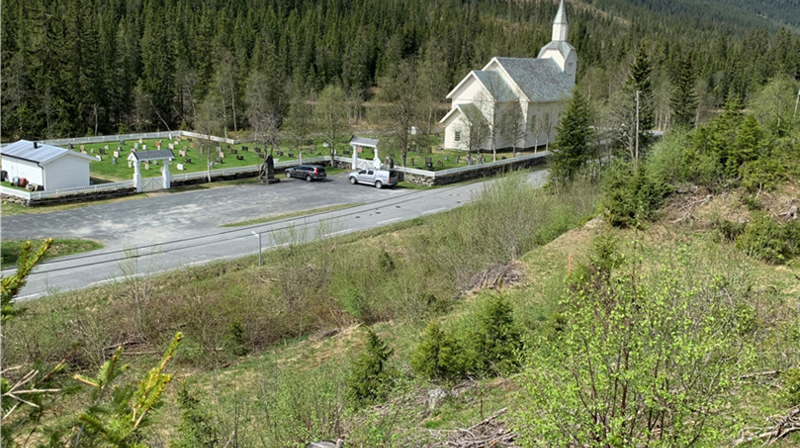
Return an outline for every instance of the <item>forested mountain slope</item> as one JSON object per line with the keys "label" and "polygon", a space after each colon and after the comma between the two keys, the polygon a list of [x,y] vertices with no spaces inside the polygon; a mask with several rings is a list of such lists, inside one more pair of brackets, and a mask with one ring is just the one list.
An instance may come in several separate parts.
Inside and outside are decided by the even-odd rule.
{"label": "forested mountain slope", "polygon": [[[247,91],[268,77],[266,97],[274,111],[285,115],[291,98],[312,99],[327,85],[341,85],[351,105],[370,100],[370,90],[402,60],[411,60],[426,91],[422,101],[438,103],[468,71],[482,66],[493,56],[534,57],[549,40],[557,4],[551,1],[510,2],[495,0],[297,0],[233,1],[153,0],[2,0],[2,134],[3,140],[101,134],[194,126],[200,110],[214,114],[220,132],[248,128]],[[570,7],[570,42],[577,48],[580,59],[579,85],[592,84],[592,99],[601,98],[618,89],[625,68],[642,42],[653,57],[655,93],[667,96],[681,60],[691,51],[703,106],[720,107],[732,92],[746,100],[752,90],[778,74],[796,78],[800,69],[800,37],[771,23],[745,18],[745,5],[794,24],[799,14],[797,0],[776,1],[754,0],[737,7],[743,0],[698,1],[694,0],[593,0],[592,6],[612,12],[607,18],[592,8]]]}
{"label": "forested mountain slope", "polygon": [[621,15],[626,15],[634,11],[651,11],[659,15],[668,16],[712,26],[729,26],[748,27],[779,26],[786,25],[796,27],[800,26],[800,1],[796,0],[592,0],[585,2]]}

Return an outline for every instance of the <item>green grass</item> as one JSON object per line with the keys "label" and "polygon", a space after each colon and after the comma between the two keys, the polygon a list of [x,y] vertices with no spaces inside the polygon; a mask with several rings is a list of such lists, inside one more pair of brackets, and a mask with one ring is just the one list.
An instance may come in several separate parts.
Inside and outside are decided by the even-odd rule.
{"label": "green grass", "polygon": [[342,204],[296,212],[269,216],[255,219],[221,225],[220,227],[238,227],[275,221],[285,219],[333,211],[359,206],[365,203],[352,203],[350,204]]}
{"label": "green grass", "polygon": [[10,182],[6,181],[2,181],[0,184],[1,185],[4,187],[5,187],[21,191],[27,191],[25,188],[14,186],[11,185]]}
{"label": "green grass", "polygon": [[[54,239],[50,247],[42,259],[51,259],[102,248],[103,245],[93,240],[79,239]],[[27,240],[3,240],[0,244],[0,263],[5,267],[16,264],[24,246]],[[31,255],[35,254],[44,241],[32,241]]]}
{"label": "green grass", "polygon": [[[114,142],[74,145],[73,150],[80,152],[82,145],[89,156],[99,155],[98,149],[108,147],[102,161],[90,162],[90,175],[99,181],[119,181],[131,179],[135,170],[128,167],[127,159],[138,140],[126,140],[124,145],[119,145],[118,141]],[[263,162],[253,150],[259,144],[251,143],[233,145],[211,142],[211,162],[219,156],[215,148],[220,147],[225,154],[222,165],[215,164],[213,169],[218,169],[257,165]],[[176,175],[182,173],[175,166],[179,163],[183,164],[185,172],[196,172],[206,170],[207,153],[200,154],[200,140],[194,137],[190,143],[188,138],[181,138],[173,150],[176,157],[169,165],[172,173]],[[407,167],[425,169],[425,157],[430,157],[434,166],[434,171],[458,167],[466,166],[465,152],[445,150],[441,151],[433,150],[431,154],[413,152],[409,152],[407,158]],[[310,145],[303,154],[304,158],[323,156],[329,155],[329,150],[321,145],[322,141],[318,139],[313,142],[315,148],[308,153]],[[381,148],[378,154],[383,158],[393,155],[396,166],[400,166],[402,162],[399,151]],[[146,171],[142,165],[142,177],[159,177],[161,165],[151,165]],[[282,146],[283,157],[275,153],[276,162],[290,160],[289,156],[291,152],[293,160],[297,158],[297,152]],[[156,149],[157,139],[146,139],[140,145],[140,152],[145,144],[148,150]],[[366,147],[359,158],[373,160],[374,152]],[[118,146],[121,148],[117,165],[112,165],[112,155]],[[337,155],[344,156],[343,151],[351,149],[343,144],[337,147]],[[185,164],[185,158],[178,155],[180,150],[186,150],[186,157],[192,160],[191,164]],[[171,140],[161,139],[163,149],[167,149]],[[511,153],[501,153],[497,157],[512,157]],[[342,171],[328,169],[329,174],[337,174]],[[491,154],[484,154],[485,159],[491,162]],[[242,146],[248,146],[249,152],[242,151]],[[457,165],[454,159],[460,156],[460,161]],[[243,160],[236,160],[237,155],[242,156]],[[237,150],[238,154],[233,155],[231,150]],[[526,151],[523,155],[531,154]]]}

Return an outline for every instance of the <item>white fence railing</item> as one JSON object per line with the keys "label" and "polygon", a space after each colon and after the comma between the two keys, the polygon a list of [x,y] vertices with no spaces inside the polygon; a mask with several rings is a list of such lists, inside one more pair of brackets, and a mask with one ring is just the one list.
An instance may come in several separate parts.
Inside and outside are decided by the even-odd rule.
{"label": "white fence railing", "polygon": [[133,180],[100,184],[84,187],[76,187],[60,189],[49,191],[28,192],[6,187],[0,187],[0,193],[28,200],[35,200],[62,196],[112,190],[126,188],[130,188],[134,186]]}
{"label": "white fence railing", "polygon": [[31,192],[23,191],[12,188],[0,186],[0,194],[21,198],[26,200],[30,200]]}
{"label": "white fence railing", "polygon": [[207,139],[217,142],[231,144],[236,144],[245,143],[253,141],[252,139],[235,140],[221,137],[180,130],[172,131],[113,135],[56,139],[39,141],[42,143],[57,146],[66,146],[69,144],[90,144],[97,143],[118,142],[124,140],[153,139],[172,139],[178,136],[202,139]]}
{"label": "white fence railing", "polygon": [[[482,170],[490,168],[516,164],[525,161],[533,160],[547,157],[552,153],[544,151],[539,153],[516,157],[509,158],[509,159],[466,166],[434,171],[426,170],[395,165],[394,169],[400,172],[429,177],[442,177],[466,172]],[[357,165],[360,169],[363,165],[368,166],[372,166],[373,160],[359,158]],[[348,157],[335,156],[335,160],[341,162],[352,163],[352,159]]]}
{"label": "white fence railing", "polygon": [[[243,173],[259,172],[261,165],[249,165],[249,166],[215,169],[210,170],[210,177],[213,179],[214,177],[225,176]],[[320,157],[305,158],[302,160],[299,159],[279,160],[273,164],[275,168],[286,168],[302,164],[306,164],[322,162],[329,160],[329,157],[319,156]],[[186,181],[196,179],[207,179],[209,176],[209,171],[200,171],[198,172],[171,174],[171,181]]]}

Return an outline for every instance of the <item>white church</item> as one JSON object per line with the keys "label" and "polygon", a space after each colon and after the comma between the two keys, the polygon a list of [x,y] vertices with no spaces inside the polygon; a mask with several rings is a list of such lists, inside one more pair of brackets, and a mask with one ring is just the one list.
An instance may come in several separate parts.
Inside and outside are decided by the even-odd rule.
{"label": "white church", "polygon": [[[567,42],[568,26],[564,0],[562,0],[553,25],[552,41],[541,49],[537,58],[516,58],[494,57],[482,70],[470,72],[446,97],[452,101],[451,109],[441,121],[445,126],[445,149],[490,151],[493,145],[495,149],[515,147],[520,148],[538,147],[554,140],[556,132],[555,128],[562,113],[565,109],[575,83],[578,58],[575,48]],[[509,123],[518,123],[517,129]],[[513,139],[517,139],[517,144],[513,145]]]}

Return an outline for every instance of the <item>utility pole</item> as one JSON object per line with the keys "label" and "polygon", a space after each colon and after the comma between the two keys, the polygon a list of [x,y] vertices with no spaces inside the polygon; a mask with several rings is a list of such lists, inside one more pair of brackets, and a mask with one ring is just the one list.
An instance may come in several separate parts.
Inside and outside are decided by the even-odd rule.
{"label": "utility pole", "polygon": [[638,169],[639,147],[639,134],[640,122],[639,118],[640,106],[640,92],[638,89],[636,92],[636,120],[635,133],[636,131],[635,140],[634,168],[634,172]]}
{"label": "utility pole", "polygon": [[798,90],[798,94],[795,107],[794,112],[793,118],[796,118],[798,109],[798,105],[800,105],[800,90]]}

